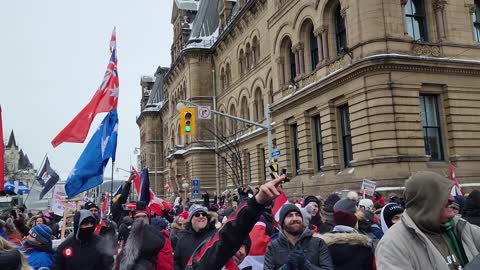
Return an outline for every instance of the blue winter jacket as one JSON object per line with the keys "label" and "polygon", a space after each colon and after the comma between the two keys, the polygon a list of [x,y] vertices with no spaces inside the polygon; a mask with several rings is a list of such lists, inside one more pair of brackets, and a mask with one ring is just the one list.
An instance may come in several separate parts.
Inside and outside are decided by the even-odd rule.
{"label": "blue winter jacket", "polygon": [[49,270],[53,269],[53,253],[50,253],[43,251],[31,249],[32,250],[28,250],[24,253],[28,256],[27,257],[28,264],[34,268],[34,270]]}

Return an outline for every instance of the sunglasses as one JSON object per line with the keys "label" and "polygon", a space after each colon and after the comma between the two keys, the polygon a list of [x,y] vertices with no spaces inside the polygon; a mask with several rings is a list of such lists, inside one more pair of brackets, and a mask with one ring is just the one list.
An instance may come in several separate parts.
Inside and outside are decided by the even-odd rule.
{"label": "sunglasses", "polygon": [[207,213],[203,212],[198,212],[194,214],[194,217],[200,217],[201,216],[206,217],[207,215]]}

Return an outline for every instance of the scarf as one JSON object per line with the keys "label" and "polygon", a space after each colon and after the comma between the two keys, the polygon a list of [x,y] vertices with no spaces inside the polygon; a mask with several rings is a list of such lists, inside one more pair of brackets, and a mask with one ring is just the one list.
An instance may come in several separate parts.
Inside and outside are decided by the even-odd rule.
{"label": "scarf", "polygon": [[455,233],[455,224],[454,220],[451,220],[441,225],[442,227],[443,235],[447,242],[449,246],[453,251],[455,255],[458,259],[460,264],[464,266],[468,263],[468,259],[463,248],[461,241],[460,244],[457,240]]}

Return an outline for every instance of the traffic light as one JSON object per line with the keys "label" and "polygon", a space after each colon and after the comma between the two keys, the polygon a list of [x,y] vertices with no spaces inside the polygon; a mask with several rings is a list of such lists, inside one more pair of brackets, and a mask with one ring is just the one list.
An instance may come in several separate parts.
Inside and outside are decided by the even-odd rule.
{"label": "traffic light", "polygon": [[195,134],[196,109],[194,108],[182,108],[180,112],[180,131],[181,135],[191,135]]}

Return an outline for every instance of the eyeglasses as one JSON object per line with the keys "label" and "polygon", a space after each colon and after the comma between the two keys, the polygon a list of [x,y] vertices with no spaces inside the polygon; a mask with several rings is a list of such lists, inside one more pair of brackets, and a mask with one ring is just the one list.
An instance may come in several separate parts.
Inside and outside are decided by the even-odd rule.
{"label": "eyeglasses", "polygon": [[207,215],[207,213],[203,212],[198,212],[194,214],[194,217],[200,217],[201,216],[206,217]]}

